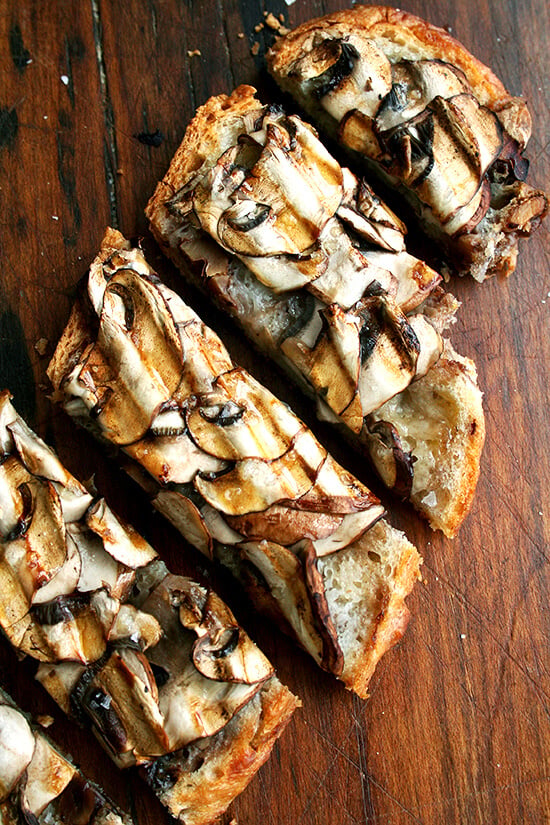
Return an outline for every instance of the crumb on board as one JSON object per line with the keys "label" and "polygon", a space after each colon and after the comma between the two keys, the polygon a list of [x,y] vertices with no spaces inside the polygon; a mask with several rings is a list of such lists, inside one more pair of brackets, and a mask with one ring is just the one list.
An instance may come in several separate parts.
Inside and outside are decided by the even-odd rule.
{"label": "crumb on board", "polygon": [[264,27],[264,23],[260,23],[255,26],[254,27],[254,31],[257,33],[261,31]]}
{"label": "crumb on board", "polygon": [[266,17],[265,24],[271,29],[277,33],[281,35],[287,34],[290,30],[283,26],[280,20],[275,17],[273,13],[269,12]]}
{"label": "crumb on board", "polygon": [[201,56],[202,54],[200,50],[199,49],[196,49],[192,50],[188,50],[187,53],[188,57]]}
{"label": "crumb on board", "polygon": [[245,35],[244,32],[240,32],[237,34],[237,38],[240,39],[244,39]]}
{"label": "crumb on board", "polygon": [[119,176],[123,176],[124,174],[124,170],[120,167],[116,169],[116,174]]}
{"label": "crumb on board", "polygon": [[47,338],[40,338],[35,342],[34,347],[35,351],[37,352],[39,356],[44,356],[47,350],[49,342]]}
{"label": "crumb on board", "polygon": [[255,41],[252,46],[250,51],[253,56],[259,55],[258,54],[260,49],[260,45],[258,41]]}
{"label": "crumb on board", "polygon": [[36,720],[41,727],[46,728],[50,727],[54,723],[54,719],[51,715],[47,714],[41,714],[36,717]]}

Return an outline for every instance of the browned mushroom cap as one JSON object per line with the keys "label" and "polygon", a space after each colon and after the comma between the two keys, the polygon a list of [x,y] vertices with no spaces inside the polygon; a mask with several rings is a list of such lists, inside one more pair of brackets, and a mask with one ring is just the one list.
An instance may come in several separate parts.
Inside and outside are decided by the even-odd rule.
{"label": "browned mushroom cap", "polygon": [[203,478],[199,474],[194,481],[194,486],[212,507],[227,515],[240,515],[250,512],[261,511],[282,500],[295,499],[305,494],[313,484],[317,473],[327,453],[308,430],[304,429],[294,439],[290,448],[281,457],[271,461],[254,458],[240,460],[231,471],[214,479]]}
{"label": "browned mushroom cap", "polygon": [[[224,628],[230,629],[236,625],[230,613],[229,625],[225,625],[223,615],[218,617],[216,604],[208,599],[205,589],[185,578],[168,575],[144,602],[141,609],[156,617],[163,630],[163,636],[159,643],[146,652],[157,679],[159,695],[159,707],[164,719],[164,728],[172,751],[200,737],[211,735],[224,727],[236,712],[256,694],[271,667],[259,652],[255,653],[249,648],[250,642],[242,636],[226,635]],[[227,681],[218,681],[203,675],[194,663],[194,655],[203,637],[207,639],[211,628],[214,643],[209,655],[208,640],[200,652],[200,666],[214,669],[220,677],[222,668],[227,667],[227,677],[234,666],[233,676]],[[221,657],[228,657],[227,666],[213,662],[207,665],[206,660],[210,654],[213,660],[218,652]],[[192,631],[182,623],[182,616],[184,622],[194,626]],[[239,680],[244,678],[252,680],[249,684]],[[216,647],[216,640],[222,643],[221,647]]]}
{"label": "browned mushroom cap", "polygon": [[345,38],[334,36],[328,28],[307,54],[293,65],[292,74],[305,81],[308,89],[320,102],[324,109],[338,121],[351,109],[357,108],[371,115],[375,113],[380,101],[390,91],[392,79],[391,64],[382,51],[370,40],[355,31]]}
{"label": "browned mushroom cap", "polygon": [[437,97],[445,99],[471,91],[465,76],[458,68],[439,60],[404,60],[392,65],[392,88],[381,102],[376,115],[376,127],[379,132],[387,131],[417,116]]}
{"label": "browned mushroom cap", "polygon": [[227,516],[229,525],[247,539],[257,541],[271,541],[286,546],[291,545],[303,538],[318,539],[332,534],[343,520],[343,515],[304,509],[298,509],[292,505],[275,504],[262,512],[250,513],[240,516]]}
{"label": "browned mushroom cap", "polygon": [[311,597],[306,584],[302,564],[293,551],[271,540],[261,542],[246,542],[239,546],[241,557],[251,564],[258,570],[286,620],[294,632],[301,645],[312,655],[317,662],[321,662],[323,655],[323,637],[319,630],[316,616],[312,608]]}
{"label": "browned mushroom cap", "polygon": [[[301,423],[288,407],[270,394],[266,389],[240,368],[236,368],[217,377],[211,393],[197,397],[195,406],[188,411],[186,420],[190,435],[201,450],[225,461],[235,461],[247,458],[258,458],[272,460],[279,458],[287,451],[292,440],[302,428]],[[204,473],[209,472],[206,466],[199,468]]]}
{"label": "browned mushroom cap", "polygon": [[44,736],[36,736],[34,753],[30,763],[27,768],[25,777],[22,784],[20,800],[24,819],[28,822],[36,822],[50,802],[58,796],[67,786],[77,771],[48,741]]}
{"label": "browned mushroom cap", "polygon": [[182,369],[182,347],[172,314],[159,288],[130,269],[118,270],[108,283],[104,291],[97,342],[90,352],[77,378],[79,384],[89,387],[95,402],[91,412],[111,440],[119,444],[131,443],[139,439],[149,427],[162,404],[171,397],[177,387]]}
{"label": "browned mushroom cap", "polygon": [[388,487],[404,498],[411,494],[414,472],[413,458],[411,452],[404,448],[397,430],[391,422],[371,420],[367,417],[365,425],[370,436],[368,440],[369,450],[377,471]]}
{"label": "browned mushroom cap", "polygon": [[25,717],[15,708],[3,703],[0,706],[0,802],[4,802],[8,797],[31,761],[35,748],[35,737]]}

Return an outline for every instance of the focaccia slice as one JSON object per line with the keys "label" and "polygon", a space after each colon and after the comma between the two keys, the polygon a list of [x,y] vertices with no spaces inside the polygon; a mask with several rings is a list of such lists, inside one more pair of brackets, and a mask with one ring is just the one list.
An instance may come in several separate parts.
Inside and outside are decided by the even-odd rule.
{"label": "focaccia slice", "polygon": [[494,273],[509,274],[515,269],[519,238],[528,236],[548,211],[548,197],[525,182],[529,163],[522,155],[531,133],[531,117],[524,99],[510,95],[496,76],[447,32],[399,9],[374,6],[357,7],[306,22],[276,42],[267,57],[269,70],[283,90],[288,91],[325,131],[392,187],[397,186],[415,210],[423,229],[439,242],[453,269],[481,281]]}
{"label": "focaccia slice", "polygon": [[419,554],[406,538],[382,519],[384,509],[376,497],[361,483],[338,465],[293,412],[231,360],[220,340],[176,294],[162,285],[139,250],[130,248],[119,233],[109,230],[88,277],[87,292],[76,306],[47,372],[66,411],[102,438],[119,446],[130,460],[128,469],[150,494],[154,505],[206,556],[216,558],[233,571],[259,608],[275,618],[322,666],[363,697],[378,658],[403,634],[409,615],[403,601],[419,575]]}
{"label": "focaccia slice", "polygon": [[[328,153],[313,129],[296,116],[288,116],[278,107],[261,106],[252,87],[241,86],[230,96],[212,97],[195,115],[165,177],[146,208],[153,234],[181,270],[237,320],[258,347],[272,357],[315,399],[319,415],[341,426],[345,435],[371,456],[387,485],[414,504],[433,526],[453,536],[468,510],[475,490],[484,435],[484,418],[474,364],[456,355],[442,334],[452,321],[459,302],[440,288],[440,275],[406,251],[403,225],[366,184],[344,168]],[[412,437],[410,418],[425,422]],[[407,400],[405,419],[399,402],[405,392]]]}
{"label": "focaccia slice", "polygon": [[18,825],[23,822],[41,825],[74,825],[75,821],[82,825],[131,825],[132,819],[125,814],[58,749],[44,732],[29,716],[19,709],[5,691],[0,688],[0,821],[5,825]]}
{"label": "focaccia slice", "polygon": [[89,726],[118,767],[136,766],[172,815],[188,825],[205,825],[224,811],[264,762],[299,702],[277,679],[269,662],[237,623],[233,615],[215,593],[184,577],[170,574],[151,546],[134,530],[116,516],[103,499],[95,499],[61,464],[53,452],[30,430],[11,405],[8,391],[0,393],[0,627],[19,655],[28,655],[38,662],[37,678],[66,712]]}

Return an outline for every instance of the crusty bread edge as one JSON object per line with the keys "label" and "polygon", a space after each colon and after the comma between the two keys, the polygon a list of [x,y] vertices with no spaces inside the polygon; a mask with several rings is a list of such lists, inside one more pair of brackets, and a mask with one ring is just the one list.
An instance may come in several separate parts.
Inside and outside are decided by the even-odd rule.
{"label": "crusty bread edge", "polygon": [[373,38],[383,37],[397,43],[404,42],[410,47],[416,48],[425,57],[452,63],[463,71],[481,103],[488,106],[500,108],[514,99],[491,69],[474,56],[455,38],[445,30],[403,10],[385,6],[357,6],[351,9],[326,15],[308,21],[277,40],[267,55],[268,68],[282,86],[286,86],[285,81],[289,68],[298,56],[303,42],[311,34],[333,26],[342,26],[344,32],[357,31]]}

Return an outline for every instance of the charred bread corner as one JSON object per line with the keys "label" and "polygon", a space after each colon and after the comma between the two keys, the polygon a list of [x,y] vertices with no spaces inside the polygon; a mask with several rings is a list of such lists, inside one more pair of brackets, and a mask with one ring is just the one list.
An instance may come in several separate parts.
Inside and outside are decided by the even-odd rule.
{"label": "charred bread corner", "polygon": [[74,825],[75,821],[82,825],[131,825],[131,818],[120,810],[96,784],[87,779],[68,757],[61,753],[38,725],[34,724],[30,717],[18,708],[10,697],[0,687],[0,821],[5,825],[18,825],[22,823],[39,823],[43,825]]}
{"label": "charred bread corner", "polygon": [[357,7],[307,22],[277,41],[268,55],[269,70],[283,90],[290,93],[312,117],[328,133],[392,187],[397,186],[411,204],[425,230],[440,243],[453,269],[481,281],[493,274],[510,274],[515,269],[519,238],[528,236],[548,211],[547,195],[525,183],[529,163],[522,155],[531,133],[531,117],[524,99],[511,96],[497,77],[447,32],[399,9],[374,6]]}
{"label": "charred bread corner", "polygon": [[[65,711],[90,727],[119,768],[136,765],[171,814],[187,825],[206,825],[224,810],[263,764],[299,702],[277,679],[269,662],[243,631],[225,604],[212,592],[187,578],[170,574],[149,544],[111,511],[103,499],[96,499],[63,467],[53,452],[30,430],[11,405],[8,391],[0,393],[0,441],[3,459],[0,465],[0,627],[18,653],[38,660],[38,679]],[[48,777],[37,776],[38,786],[29,789],[29,770],[34,768],[34,757],[27,768],[26,803],[37,817],[36,804],[48,801]],[[7,780],[0,778],[7,792],[14,788],[19,775],[14,762]],[[114,823],[119,819],[95,817],[81,822]],[[46,748],[46,757],[53,766],[57,756]],[[58,822],[39,818],[32,822]]]}
{"label": "charred bread corner", "polygon": [[384,509],[376,497],[362,484],[337,464],[294,413],[240,367],[234,365],[220,340],[176,294],[162,285],[138,249],[131,249],[118,232],[108,230],[99,256],[91,266],[86,293],[75,307],[49,367],[48,375],[66,411],[102,438],[119,446],[132,461],[128,469],[150,494],[154,505],[204,554],[225,564],[243,584],[256,606],[279,622],[322,666],[363,697],[377,661],[403,634],[409,617],[404,600],[419,575],[420,556],[406,538],[382,519]]}
{"label": "charred bread corner", "polygon": [[403,225],[366,184],[330,156],[313,129],[296,116],[288,116],[278,107],[261,106],[252,87],[241,86],[230,96],[214,97],[198,110],[166,174],[146,208],[153,234],[181,271],[238,321],[257,346],[276,360],[316,402],[319,415],[339,425],[346,436],[371,456],[386,485],[413,503],[433,527],[453,536],[468,511],[475,489],[484,437],[484,418],[474,363],[457,355],[442,334],[453,321],[458,302],[441,288],[439,274],[406,251]]}

